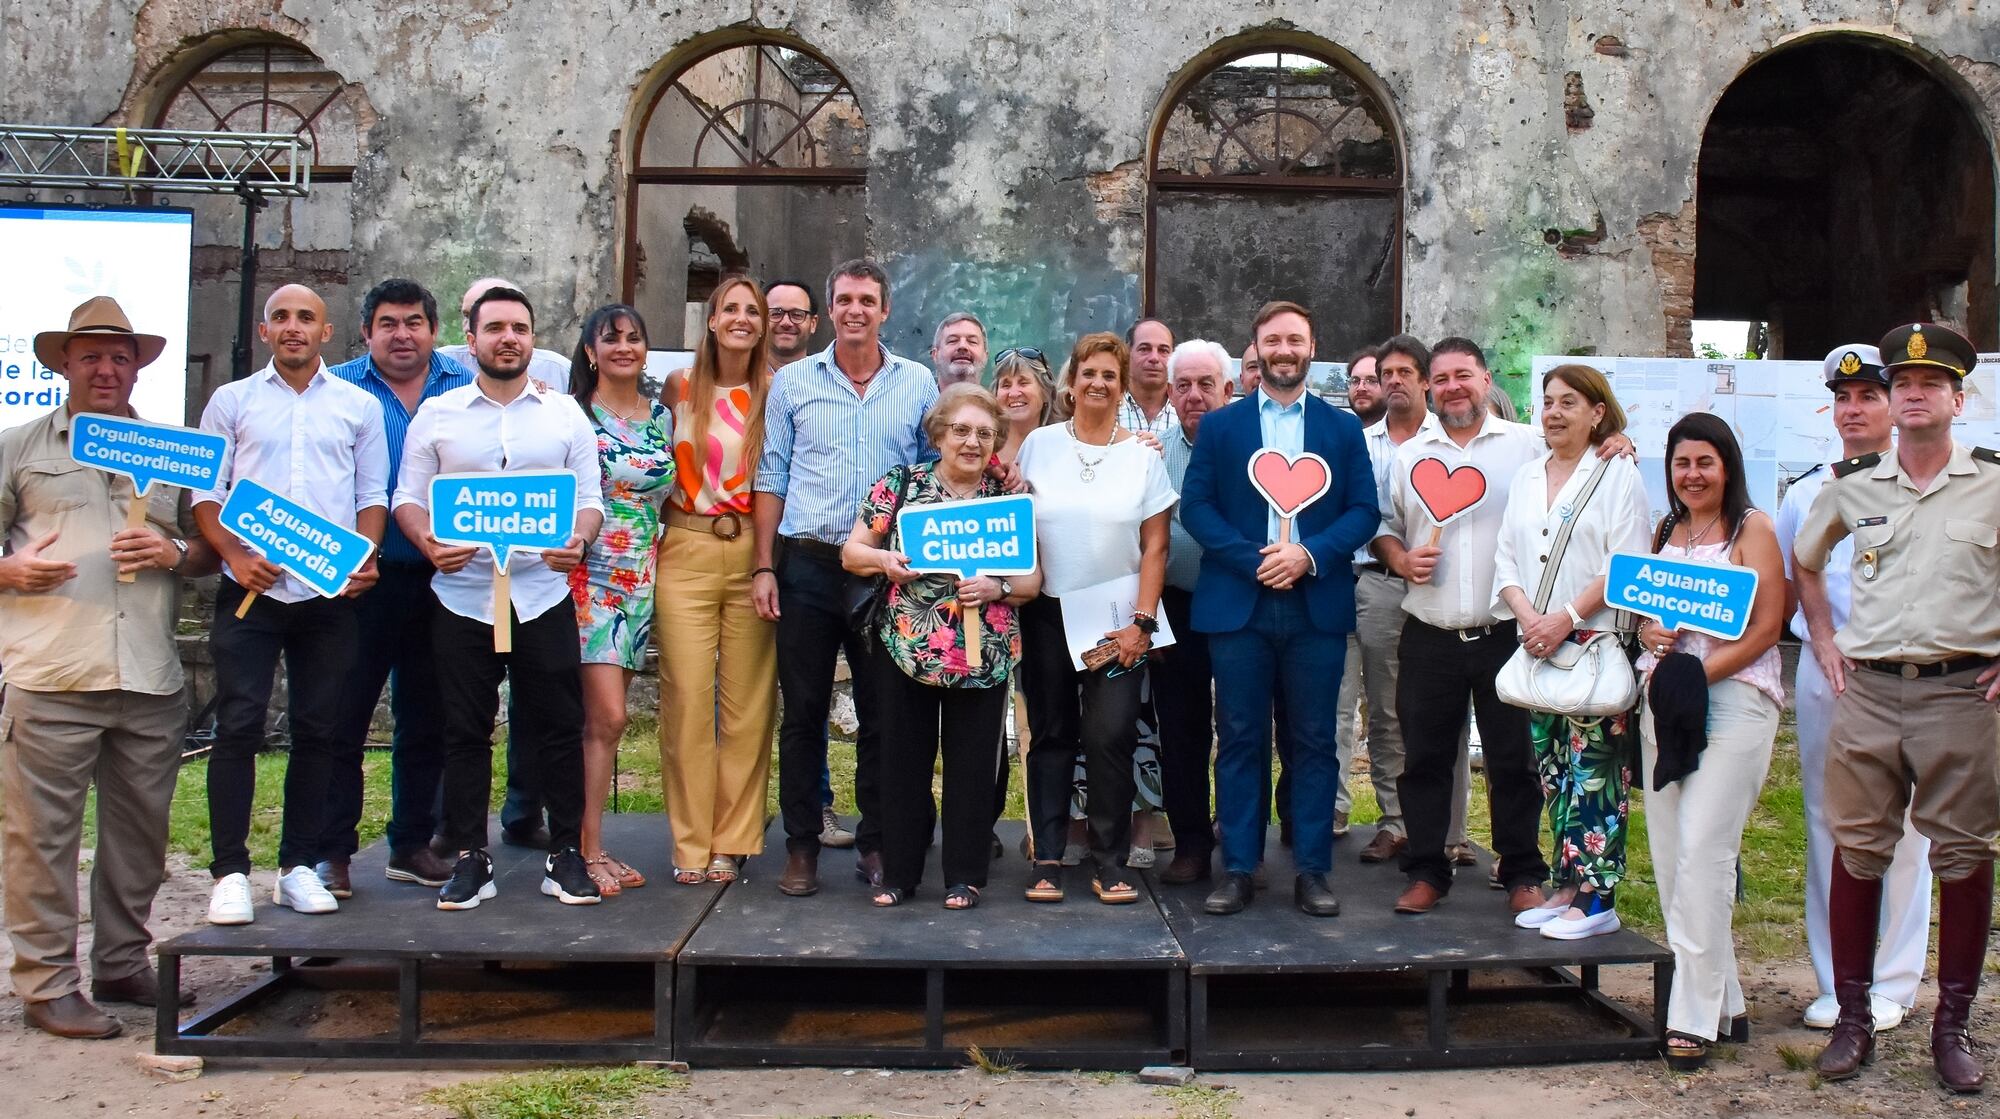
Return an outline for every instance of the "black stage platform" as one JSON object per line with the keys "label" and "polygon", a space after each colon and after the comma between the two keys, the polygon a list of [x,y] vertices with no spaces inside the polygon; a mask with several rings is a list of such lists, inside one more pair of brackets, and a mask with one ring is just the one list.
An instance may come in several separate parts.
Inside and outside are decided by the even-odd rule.
{"label": "black stage platform", "polygon": [[[272,975],[176,1024],[172,1009],[160,1012],[159,1052],[217,1057],[373,1057],[594,1062],[674,1058],[706,1066],[795,1065],[954,1066],[974,1044],[998,1061],[1032,1067],[1128,1069],[1141,1064],[1190,1063],[1209,1069],[1433,1067],[1649,1057],[1658,1051],[1671,954],[1631,932],[1566,944],[1511,928],[1503,895],[1485,888],[1485,867],[1466,869],[1448,900],[1429,916],[1397,917],[1389,910],[1401,875],[1354,860],[1372,830],[1360,828],[1336,845],[1334,882],[1345,912],[1331,921],[1306,918],[1291,905],[1291,864],[1274,836],[1267,853],[1270,886],[1245,913],[1220,919],[1199,912],[1208,886],[1149,887],[1136,905],[1105,907],[1090,895],[1086,868],[1071,868],[1065,904],[1036,906],[1022,899],[1029,868],[1012,850],[1022,824],[1000,824],[1010,853],[994,863],[982,906],[971,912],[944,911],[935,848],[919,895],[896,910],[875,910],[852,872],[852,851],[825,850],[818,896],[786,898],[774,886],[784,858],[781,828],[733,887],[674,885],[662,816],[607,816],[607,846],[648,872],[650,884],[592,907],[564,907],[539,894],[539,854],[496,847],[499,897],[470,912],[437,911],[432,890],[384,881],[380,844],[354,860],[357,893],[338,914],[306,918],[261,900],[252,926],[203,927],[160,946],[162,982],[173,982],[186,955],[268,956]],[[1598,968],[1616,963],[1653,967],[1658,1013],[1648,1020],[1597,991]]]}

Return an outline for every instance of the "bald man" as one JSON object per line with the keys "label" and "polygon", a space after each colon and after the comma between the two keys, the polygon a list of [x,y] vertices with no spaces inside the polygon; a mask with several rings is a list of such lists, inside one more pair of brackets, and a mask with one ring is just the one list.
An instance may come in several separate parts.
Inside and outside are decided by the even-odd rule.
{"label": "bald man", "polygon": [[254,791],[256,754],[264,742],[266,716],[280,653],[286,663],[291,746],[286,764],[284,806],[273,901],[304,914],[332,913],[350,889],[345,882],[323,883],[318,875],[331,765],[336,750],[342,691],[357,654],[358,631],[353,599],[375,583],[373,557],[339,598],[327,599],[252,550],[221,525],[220,510],[238,480],[252,480],[380,544],[388,518],[388,469],[383,410],[365,390],[329,373],[320,355],[332,333],[324,302],[310,288],[288,284],[269,295],[257,330],[272,360],[255,374],[219,387],[203,412],[201,427],[231,440],[215,488],[194,494],[193,514],[203,537],[223,561],[210,644],[216,674],[217,730],[206,778],[214,881],[208,920],[216,924],[246,924],[254,919],[247,840]]}
{"label": "bald man", "polygon": [[[570,376],[570,359],[559,352],[535,347],[527,372],[528,377],[557,392],[569,392]],[[469,339],[472,334],[470,312],[475,301],[488,290],[497,287],[526,291],[523,286],[507,278],[488,276],[476,280],[465,290],[460,302],[462,333]],[[473,373],[477,373],[477,365],[466,343],[436,347],[438,352]],[[513,783],[510,779],[510,797],[513,792]]]}

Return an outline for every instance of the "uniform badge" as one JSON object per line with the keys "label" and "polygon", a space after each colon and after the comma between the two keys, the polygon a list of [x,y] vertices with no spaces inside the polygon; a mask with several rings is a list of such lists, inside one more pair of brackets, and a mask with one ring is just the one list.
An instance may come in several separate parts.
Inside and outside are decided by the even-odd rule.
{"label": "uniform badge", "polygon": [[1878,551],[1871,549],[1862,552],[1859,557],[1859,572],[1864,579],[1873,580],[1878,572],[1877,564],[1879,557]]}
{"label": "uniform badge", "polygon": [[1927,353],[1928,345],[1921,333],[1921,326],[1915,327],[1907,342],[1906,349],[1908,357],[1912,359],[1923,359]]}
{"label": "uniform badge", "polygon": [[1839,372],[1850,376],[1859,372],[1861,368],[1861,361],[1856,353],[1850,351],[1843,355],[1838,365]]}

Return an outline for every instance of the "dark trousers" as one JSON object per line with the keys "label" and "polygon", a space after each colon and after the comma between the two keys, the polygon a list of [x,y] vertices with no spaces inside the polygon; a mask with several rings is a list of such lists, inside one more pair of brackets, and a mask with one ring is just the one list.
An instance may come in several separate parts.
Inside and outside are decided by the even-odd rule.
{"label": "dark trousers", "polygon": [[1451,803],[1461,741],[1470,704],[1480,732],[1487,780],[1494,851],[1500,857],[1505,885],[1541,884],[1549,872],[1538,844],[1543,797],[1532,749],[1526,710],[1501,702],[1494,687],[1497,674],[1520,643],[1513,622],[1497,623],[1487,635],[1464,642],[1455,633],[1408,618],[1400,638],[1397,713],[1405,740],[1405,767],[1397,785],[1410,841],[1401,866],[1411,881],[1425,881],[1444,892],[1450,888],[1453,867],[1444,850],[1451,823]]}
{"label": "dark trousers", "polygon": [[1210,765],[1215,740],[1213,679],[1208,636],[1192,630],[1190,592],[1166,586],[1160,600],[1177,642],[1149,657],[1154,703],[1159,719],[1162,798],[1175,841],[1176,857],[1192,857],[1205,861],[1215,846],[1210,808]]}
{"label": "dark trousers", "polygon": [[[911,891],[920,883],[934,819],[942,817],[942,871],[945,884],[982,887],[987,883],[992,829],[996,818],[991,794],[1001,762],[1000,744],[1007,694],[1007,687],[971,688],[936,687],[914,680],[889,661],[879,671],[882,725],[881,787],[882,801],[881,849],[885,885]],[[940,751],[943,757],[941,811],[933,811],[931,780]]]}
{"label": "dark trousers", "polygon": [[434,571],[428,564],[380,564],[378,583],[355,600],[359,648],[344,685],[339,733],[331,767],[322,858],[349,858],[359,849],[358,825],[363,812],[363,757],[376,705],[386,683],[390,690],[390,707],[393,715],[391,793],[387,838],[392,852],[402,855],[425,845],[437,829],[436,802],[444,765],[443,715],[439,700],[432,632],[437,601],[429,583]]}
{"label": "dark trousers", "polygon": [[1330,871],[1333,813],[1340,778],[1337,748],[1337,696],[1346,653],[1346,633],[1317,629],[1300,594],[1263,589],[1244,629],[1208,635],[1216,675],[1218,743],[1216,763],[1217,806],[1225,868],[1230,873],[1252,874],[1261,863],[1268,818],[1264,810],[1270,768],[1274,698],[1283,695],[1292,752],[1286,768],[1290,801],[1285,815],[1294,828],[1294,861],[1300,874],[1326,874]]}
{"label": "dark trousers", "polygon": [[1142,674],[1137,668],[1112,678],[1106,672],[1074,670],[1065,639],[1059,600],[1042,596],[1021,607],[1023,656],[1020,677],[1031,723],[1028,762],[1027,813],[1037,861],[1056,862],[1066,845],[1075,760],[1080,750],[1084,756],[1088,789],[1086,803],[1091,850],[1100,868],[1120,866],[1127,855],[1134,787],[1133,765]]}
{"label": "dark trousers", "polygon": [[213,858],[210,870],[216,878],[252,869],[247,844],[255,785],[255,756],[265,743],[265,728],[276,667],[281,654],[286,664],[291,745],[286,766],[284,811],[278,852],[281,871],[321,860],[330,768],[338,739],[342,687],[357,653],[357,631],[353,600],[315,598],[291,604],[260,596],[242,620],[234,615],[247,592],[227,576],[219,581],[210,645],[217,682],[217,732],[207,771],[207,794]]}
{"label": "dark trousers", "polygon": [[811,552],[780,537],[776,566],[781,616],[777,624],[779,689],[784,704],[779,732],[779,798],[788,851],[817,851],[823,825],[821,783],[827,768],[827,726],[837,654],[844,651],[850,668],[857,719],[855,791],[860,820],[856,828],[856,853],[879,851],[882,839],[880,788],[881,720],[875,680],[879,650],[875,638],[854,632],[846,622],[844,591],[848,576],[833,556]]}
{"label": "dark trousers", "polygon": [[434,612],[433,644],[444,724],[443,835],[457,850],[485,849],[492,776],[492,743],[501,679],[511,672],[515,699],[508,734],[514,753],[528,761],[549,813],[552,851],[578,845],[583,802],[580,650],[575,611],[565,598],[532,620],[512,622],[512,653],[495,653],[492,627],[439,606]]}

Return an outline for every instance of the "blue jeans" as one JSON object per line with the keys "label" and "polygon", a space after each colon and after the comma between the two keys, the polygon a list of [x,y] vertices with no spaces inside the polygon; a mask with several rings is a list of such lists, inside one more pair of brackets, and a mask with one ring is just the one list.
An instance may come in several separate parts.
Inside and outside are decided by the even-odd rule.
{"label": "blue jeans", "polygon": [[1263,590],[1245,628],[1207,636],[1216,685],[1217,755],[1215,765],[1217,813],[1226,872],[1252,874],[1261,863],[1267,823],[1265,792],[1269,779],[1274,699],[1283,696],[1291,744],[1288,810],[1282,810],[1293,826],[1295,864],[1300,874],[1325,874],[1330,871],[1334,806],[1340,779],[1337,749],[1337,699],[1346,653],[1346,633],[1315,629],[1301,595]]}

